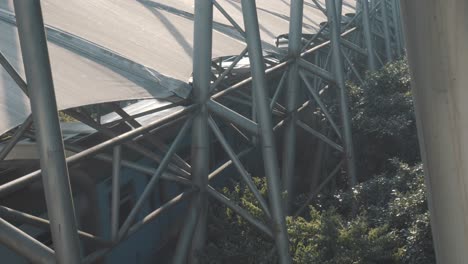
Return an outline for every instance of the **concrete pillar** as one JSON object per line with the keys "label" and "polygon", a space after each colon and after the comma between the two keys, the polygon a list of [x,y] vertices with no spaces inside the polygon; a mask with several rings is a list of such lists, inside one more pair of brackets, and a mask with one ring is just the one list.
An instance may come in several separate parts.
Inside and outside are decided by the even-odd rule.
{"label": "concrete pillar", "polygon": [[428,197],[433,235],[438,263],[462,264],[468,262],[468,103],[468,0],[402,0],[401,4],[405,30],[407,51],[411,70],[413,91],[415,102],[418,129],[428,192]]}

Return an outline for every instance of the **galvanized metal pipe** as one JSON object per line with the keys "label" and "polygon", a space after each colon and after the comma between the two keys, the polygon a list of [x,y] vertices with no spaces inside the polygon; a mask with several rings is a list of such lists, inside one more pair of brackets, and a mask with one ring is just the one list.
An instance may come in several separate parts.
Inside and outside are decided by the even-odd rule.
{"label": "galvanized metal pipe", "polygon": [[[228,160],[210,173],[209,176],[209,181],[210,181],[220,175],[221,173],[232,165],[233,165],[233,161],[232,160]],[[254,150],[254,147],[249,147],[236,154],[237,158],[240,159]]]}
{"label": "galvanized metal pipe", "polygon": [[303,72],[301,70],[300,75],[306,86],[309,92],[312,96],[314,100],[320,108],[328,121],[340,139],[342,139],[342,135],[340,130],[334,121],[326,106],[323,102],[318,94],[314,89],[314,88]]}
{"label": "galvanized metal pipe", "polygon": [[390,0],[391,2],[391,6],[392,12],[394,33],[396,45],[395,44],[396,51],[398,58],[401,58],[402,54],[402,50],[401,33],[401,29],[399,21],[399,9],[396,2],[399,0]]}
{"label": "galvanized metal pipe", "polygon": [[[124,119],[128,119],[128,125],[134,128],[138,128],[143,126],[137,120],[133,118],[117,104],[115,103],[114,103],[110,105],[116,113]],[[146,140],[157,148],[162,152],[167,152],[168,148],[167,144],[161,139],[157,137],[152,137],[148,135],[145,139]],[[191,172],[191,168],[189,164],[176,154],[175,153],[173,161],[175,166],[179,166],[179,167],[187,172]]]}
{"label": "galvanized metal pipe", "polygon": [[352,61],[349,57],[344,50],[341,50],[341,52],[351,70],[355,76],[358,80],[361,85],[364,85],[364,81],[359,72],[354,65]]}
{"label": "galvanized metal pipe", "polygon": [[351,121],[348,104],[348,95],[345,82],[344,73],[343,61],[340,44],[340,35],[336,13],[332,10],[336,10],[335,5],[335,0],[327,0],[328,20],[330,24],[331,34],[332,57],[333,63],[333,70],[339,91],[340,113],[342,121],[343,131],[343,137],[345,148],[345,154],[347,170],[349,178],[349,184],[352,188],[357,182],[356,169],[352,133]]}
{"label": "galvanized metal pipe", "polygon": [[286,87],[284,84],[287,76],[288,71],[287,70],[282,73],[282,76],[278,84],[275,92],[270,103],[270,108],[272,111],[279,97],[285,88]]}
{"label": "galvanized metal pipe", "polygon": [[33,263],[44,264],[51,264],[56,263],[54,251],[44,245],[36,240],[35,239],[6,221],[0,217],[0,243],[24,257]]}
{"label": "galvanized metal pipe", "polygon": [[188,263],[188,257],[190,249],[191,243],[197,224],[199,218],[199,214],[202,213],[197,206],[199,203],[192,201],[185,217],[185,222],[180,232],[176,247],[172,261],[173,264],[184,264]]}
{"label": "galvanized metal pipe", "polygon": [[[156,173],[156,169],[134,162],[122,159],[121,162],[121,166],[127,168],[132,169],[143,174],[151,176]],[[169,172],[165,172],[161,175],[161,179],[174,182],[180,184],[184,186],[188,186],[192,187],[192,182],[186,178],[174,174]],[[112,164],[113,160],[113,157],[106,154],[98,154],[93,157],[99,160],[107,162]],[[68,145],[64,148],[74,151],[79,151],[78,148]]]}
{"label": "galvanized metal pipe", "polygon": [[373,43],[371,27],[369,9],[369,4],[368,0],[361,0],[362,8],[362,23],[365,42],[367,54],[368,63],[369,71],[373,72],[377,70],[376,59],[375,60],[374,47],[374,43]]}
{"label": "galvanized metal pipe", "polygon": [[[100,124],[94,120],[90,117],[76,111],[70,110],[66,112],[71,116],[83,123],[95,129],[110,138],[115,138],[119,136],[118,134],[105,126]],[[161,155],[155,153],[149,149],[136,142],[132,141],[126,141],[122,144],[145,157],[160,163],[162,159]],[[191,174],[190,173],[172,163],[169,165],[169,169],[178,174],[187,176]]]}
{"label": "galvanized metal pipe", "polygon": [[210,116],[208,121],[211,128],[214,134],[220,143],[230,159],[232,160],[239,173],[251,192],[252,192],[255,198],[256,198],[267,217],[270,218],[271,216],[270,211],[267,204],[265,200],[257,188],[251,177],[239,159],[218,127],[213,119]]}
{"label": "galvanized metal pipe", "polygon": [[267,91],[265,71],[265,66],[263,60],[257,13],[255,1],[249,0],[242,0],[242,9],[245,27],[251,67],[254,97],[256,104],[259,128],[259,135],[264,163],[265,172],[267,179],[272,217],[272,222],[275,240],[279,255],[279,262],[282,264],[288,264],[292,262],[289,252],[289,240],[286,227],[285,216],[282,203],[281,192],[280,175],[278,165],[278,158],[277,156],[271,115],[267,99]]}
{"label": "galvanized metal pipe", "polygon": [[[0,218],[1,218],[15,224],[24,224],[43,229],[48,230],[50,229],[50,223],[48,220],[32,215],[9,208],[4,206],[0,206]],[[111,245],[111,241],[108,241],[96,236],[86,232],[78,230],[78,234],[80,238],[96,247],[107,247]]]}
{"label": "galvanized metal pipe", "polygon": [[[192,179],[195,185],[199,188],[199,192],[197,196],[193,201],[192,208],[196,208],[197,212],[190,217],[197,217],[196,226],[193,236],[191,249],[189,255],[190,263],[199,263],[197,255],[205,246],[207,225],[207,215],[208,203],[206,189],[208,185],[208,178],[210,166],[210,141],[208,123],[208,108],[206,103],[209,98],[211,79],[212,44],[213,24],[213,5],[212,0],[195,0],[194,15],[195,13],[194,26],[194,43],[193,66],[193,98],[194,102],[200,104],[200,112],[195,116],[192,131],[192,147],[191,151],[192,173]],[[187,219],[191,224],[193,219]]]}
{"label": "galvanized metal pipe", "polygon": [[2,65],[5,70],[15,82],[22,91],[27,95],[28,95],[28,88],[26,83],[22,77],[21,77],[17,71],[11,64],[0,50],[0,65]]}
{"label": "galvanized metal pipe", "polygon": [[[151,131],[160,130],[171,124],[173,121],[183,117],[184,117],[198,107],[195,104],[184,109],[182,109],[166,116],[146,126],[141,127],[125,133],[94,146],[78,153],[66,159],[67,164],[70,165],[77,163],[83,159],[99,153],[108,148],[121,144],[124,142]],[[40,169],[23,176],[0,186],[0,198],[26,187],[31,183],[39,179],[43,170]]]}
{"label": "galvanized metal pipe", "polygon": [[390,62],[392,59],[391,37],[390,30],[388,9],[386,0],[380,0],[381,2],[381,13],[383,24],[384,38],[385,48],[386,62]]}
{"label": "galvanized metal pipe", "polygon": [[155,172],[151,177],[145,188],[143,192],[140,196],[121,227],[118,233],[118,239],[120,240],[127,234],[128,230],[131,226],[135,220],[138,213],[147,201],[153,191],[154,188],[159,181],[163,173],[168,166],[174,154],[189,130],[192,123],[192,119],[188,119],[180,130]]}
{"label": "galvanized metal pipe", "polygon": [[315,130],[303,122],[299,120],[297,120],[297,125],[299,126],[312,135],[331,146],[333,148],[339,151],[340,152],[344,152],[344,151],[343,147],[338,144],[334,142],[330,139],[324,135]]}
{"label": "galvanized metal pipe", "polygon": [[251,215],[248,211],[239,206],[224,195],[215,190],[213,187],[209,186],[208,188],[208,192],[212,198],[225,205],[239,215],[243,217],[243,218],[269,237],[273,238],[273,234],[271,230],[271,229]]}
{"label": "galvanized metal pipe", "polygon": [[236,58],[231,64],[218,78],[211,86],[210,88],[210,92],[212,92],[219,86],[222,81],[224,81],[226,76],[231,73],[235,66],[243,59],[246,54],[248,50],[246,47]]}
{"label": "galvanized metal pipe", "polygon": [[21,139],[26,131],[29,129],[32,124],[33,120],[31,115],[30,115],[17,130],[5,146],[0,152],[0,161],[4,160],[8,155],[11,151]]}
{"label": "galvanized metal pipe", "polygon": [[117,146],[113,149],[112,172],[112,187],[111,210],[111,236],[113,241],[117,241],[119,227],[120,195],[120,181],[121,159],[122,152],[121,146]]}
{"label": "galvanized metal pipe", "polygon": [[406,40],[407,51],[412,81],[412,85],[419,139],[424,168],[432,233],[437,263],[463,264],[468,260],[468,215],[468,105],[466,101],[468,97],[468,15],[468,0],[402,0],[401,4]]}
{"label": "galvanized metal pipe", "polygon": [[220,12],[234,27],[245,39],[245,32],[241,27],[229,14],[216,0],[212,0],[213,4]]}
{"label": "galvanized metal pipe", "polygon": [[[223,90],[218,92],[210,97],[213,99],[217,99],[227,94],[238,90],[244,88],[248,85],[252,83],[252,77],[249,77]],[[283,70],[289,66],[293,61],[293,59],[289,59],[285,61],[280,63],[279,64],[265,70],[266,77],[277,72]],[[311,48],[301,53],[301,58],[328,46],[330,43],[330,41],[325,41],[325,42]],[[346,36],[356,31],[357,27],[354,27],[348,30],[347,30],[341,34],[342,37]]]}
{"label": "galvanized metal pipe", "polygon": [[[333,75],[328,71],[327,70],[309,62],[303,59],[302,59],[298,61],[298,63],[301,67],[302,68],[308,72],[317,76],[326,81],[330,83],[335,83],[336,81]],[[326,69],[327,64],[326,63],[325,67]]]}
{"label": "galvanized metal pipe", "polygon": [[258,134],[258,124],[251,120],[223,105],[217,102],[212,100],[207,100],[206,105],[211,112],[224,119],[235,124],[244,129],[250,133],[254,135]]}
{"label": "galvanized metal pipe", "polygon": [[286,102],[287,113],[289,117],[284,129],[282,161],[282,175],[283,187],[287,194],[285,204],[285,212],[289,212],[295,199],[296,161],[296,152],[297,128],[296,124],[297,118],[297,114],[296,110],[299,100],[299,96],[301,81],[299,74],[299,66],[298,61],[300,60],[302,35],[303,11],[303,0],[292,0],[290,6],[290,12],[288,56],[294,59],[294,62],[289,66],[288,75],[288,83],[285,96]]}
{"label": "galvanized metal pipe", "polygon": [[51,224],[51,232],[56,254],[57,263],[76,264],[81,263],[81,257],[72,196],[67,166],[65,159],[62,137],[59,123],[57,106],[54,89],[41,9],[40,2],[35,0],[25,0],[23,1],[14,1],[19,36],[25,71],[30,94],[31,108],[37,134],[39,154],[42,171],[43,185],[46,199],[48,214]]}

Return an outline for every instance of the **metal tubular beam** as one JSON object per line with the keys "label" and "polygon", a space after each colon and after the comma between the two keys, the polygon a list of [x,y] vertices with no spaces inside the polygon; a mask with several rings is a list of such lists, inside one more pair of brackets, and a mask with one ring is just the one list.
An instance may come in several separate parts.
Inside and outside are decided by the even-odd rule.
{"label": "metal tubular beam", "polygon": [[374,52],[374,44],[372,38],[372,34],[370,20],[369,8],[369,4],[368,0],[361,0],[362,10],[362,20],[363,30],[365,42],[367,53],[368,64],[369,70],[374,73],[377,69],[377,67]]}
{"label": "metal tubular beam", "polygon": [[273,239],[273,234],[270,228],[261,222],[259,221],[254,217],[246,210],[239,206],[228,198],[214,189],[213,187],[209,186],[208,190],[208,194],[213,198],[219,202],[225,205],[241,216],[247,221],[257,228],[269,237]]}
{"label": "metal tubular beam", "polygon": [[303,72],[300,72],[300,75],[310,93],[314,99],[317,104],[320,108],[328,121],[340,139],[342,138],[341,132],[340,131],[338,127],[334,121],[331,115],[324,104],[312,85]]}
{"label": "metal tubular beam", "polygon": [[288,119],[286,122],[284,129],[282,161],[282,175],[283,187],[287,194],[285,205],[285,212],[289,213],[294,201],[296,195],[295,190],[296,170],[296,145],[297,129],[296,122],[298,119],[296,109],[299,102],[299,93],[301,84],[301,80],[299,74],[299,63],[301,51],[303,12],[303,0],[292,0],[290,6],[289,40],[288,51],[288,56],[295,61],[289,66],[288,75],[288,81],[286,93],[286,104]]}
{"label": "metal tubular beam", "polygon": [[43,185],[46,199],[48,214],[51,224],[51,231],[56,253],[57,263],[77,264],[81,262],[80,250],[74,211],[73,201],[69,179],[67,164],[66,165],[62,138],[57,111],[57,107],[47,46],[41,9],[40,2],[33,0],[14,1],[20,42],[27,82],[29,87],[30,93],[31,108],[37,133],[39,154],[43,177]]}
{"label": "metal tubular beam", "polygon": [[339,28],[341,32],[342,13],[343,0],[338,0],[334,3],[336,3],[336,8],[337,12],[336,10],[338,20],[340,24],[340,28]]}
{"label": "metal tubular beam", "polygon": [[388,11],[386,0],[380,0],[381,2],[381,12],[383,23],[384,40],[385,46],[386,62],[390,62],[392,59],[391,39],[389,22]]}
{"label": "metal tubular beam", "polygon": [[[287,116],[286,118],[280,121],[273,127],[273,131],[275,132],[284,125],[288,118]],[[299,113],[301,112],[309,106],[311,102],[310,100],[309,100],[305,102],[295,110]]]}
{"label": "metal tubular beam", "polygon": [[280,175],[278,166],[276,148],[271,115],[267,100],[267,91],[265,71],[265,67],[262,54],[258,20],[255,1],[249,0],[242,0],[242,9],[248,45],[252,76],[254,99],[256,102],[256,107],[259,125],[261,149],[262,149],[265,172],[267,179],[271,208],[273,229],[275,240],[279,255],[279,262],[282,264],[288,264],[292,262],[289,252],[289,242],[281,195]]}
{"label": "metal tubular beam", "polygon": [[[211,96],[212,99],[216,99],[221,97],[227,94],[238,90],[245,87],[252,82],[252,77],[249,77]],[[293,61],[291,58],[285,61],[280,63],[279,64],[265,70],[266,77],[272,74],[282,70],[290,65]],[[330,40],[323,43],[313,47],[301,53],[301,58],[328,46],[330,44]],[[341,36],[342,37],[346,36],[356,31],[357,27],[354,27],[342,33]]]}
{"label": "metal tubular beam", "polygon": [[210,93],[214,91],[225,78],[233,69],[246,54],[248,50],[246,47],[236,58],[231,64],[218,78],[211,86],[210,89]]}
{"label": "metal tubular beam", "polygon": [[[156,169],[130,161],[125,160],[121,160],[121,165],[127,168],[132,169],[146,175],[152,176],[156,173]],[[170,181],[181,184],[181,185],[193,187],[191,181],[186,178],[167,172],[166,172],[161,175],[161,179]],[[96,159],[111,163],[113,162],[113,158],[111,156],[104,154],[99,154],[95,156]],[[70,146],[65,146],[68,150],[76,151],[77,148]]]}
{"label": "metal tubular beam", "polygon": [[183,227],[180,232],[172,262],[174,264],[187,264],[187,257],[190,250],[191,241],[193,240],[193,236],[196,228],[199,217],[200,211],[197,207],[197,203],[192,201],[186,215],[186,221]]}
{"label": "metal tubular beam", "polygon": [[16,70],[9,62],[2,52],[0,50],[0,63],[6,71],[15,82],[22,91],[27,95],[28,95],[28,88],[26,83]]}
{"label": "metal tubular beam", "polygon": [[318,132],[303,122],[299,120],[297,120],[297,125],[298,125],[306,131],[329,145],[335,149],[341,152],[345,152],[344,151],[343,147],[334,142],[324,135]]}
{"label": "metal tubular beam", "polygon": [[246,37],[245,32],[241,27],[228,13],[216,0],[212,0],[213,4],[221,13],[234,27],[244,38]]}
{"label": "metal tubular beam", "polygon": [[[233,163],[233,161],[232,160],[228,160],[210,173],[209,176],[209,181],[210,181],[220,175],[221,172],[230,167]],[[238,159],[240,159],[251,152],[253,149],[254,151],[254,147],[249,147],[240,152],[236,155]]]}
{"label": "metal tubular beam", "polygon": [[364,83],[364,81],[358,71],[354,65],[354,64],[350,58],[349,57],[344,50],[341,50],[342,54],[355,76],[357,78],[361,85],[365,84]]}
{"label": "metal tubular beam", "polygon": [[[25,224],[47,230],[49,230],[50,226],[50,222],[48,220],[32,215],[2,206],[0,206],[0,218],[16,224]],[[111,245],[111,241],[108,241],[101,238],[93,235],[89,233],[78,230],[78,234],[80,238],[92,244],[97,247],[107,247]]]}
{"label": "metal tubular beam", "polygon": [[225,151],[233,162],[235,166],[241,175],[242,178],[259,203],[264,212],[269,219],[271,216],[267,203],[256,187],[251,177],[245,168],[242,164],[240,160],[230,146],[228,142],[218,127],[213,119],[210,116],[208,121],[211,128],[214,134],[222,146]]}
{"label": "metal tubular beam", "polygon": [[124,222],[118,233],[118,240],[121,240],[127,233],[131,225],[135,220],[139,211],[145,203],[152,193],[154,188],[159,181],[163,173],[168,166],[174,154],[190,128],[193,120],[189,119],[180,130],[155,172],[151,177],[144,190],[137,201]]}
{"label": "metal tubular beam", "polygon": [[121,161],[121,157],[122,151],[121,146],[116,146],[113,151],[112,170],[112,187],[111,210],[111,236],[113,241],[116,241],[118,236],[119,222],[120,197],[120,177]]}
{"label": "metal tubular beam", "polygon": [[30,236],[1,218],[0,219],[0,243],[24,257],[33,263],[47,264],[51,264],[56,263],[55,260],[54,251],[47,247]]}
{"label": "metal tubular beam", "polygon": [[[115,112],[124,119],[128,119],[128,123],[131,127],[136,128],[142,127],[142,126],[137,120],[133,118],[126,112],[117,104],[113,103],[114,104],[110,104],[114,111]],[[157,137],[145,137],[146,140],[160,150],[160,151],[165,152],[169,149],[168,148],[167,144]],[[177,155],[174,155],[174,159],[173,161],[176,166],[178,166],[184,170],[188,172],[190,172],[191,168],[190,165]]]}
{"label": "metal tubular beam", "polygon": [[432,231],[437,263],[447,263],[460,264],[465,263],[468,258],[468,223],[467,219],[468,205],[468,105],[466,104],[468,79],[468,17],[466,13],[468,9],[468,0],[406,0],[401,2],[403,20],[404,24],[407,50],[412,81],[413,96],[415,100],[415,107],[419,139],[425,174]]}
{"label": "metal tubular beam", "polygon": [[302,59],[298,61],[298,62],[301,67],[309,73],[313,74],[321,78],[330,83],[335,83],[336,80],[335,79],[331,73],[326,70],[322,68],[303,59]]}
{"label": "metal tubular beam", "polygon": [[208,185],[208,178],[210,167],[210,142],[208,122],[208,107],[206,103],[209,100],[211,68],[213,17],[213,5],[212,0],[195,0],[194,38],[193,73],[193,96],[194,102],[200,104],[200,111],[195,117],[192,132],[192,147],[191,151],[192,173],[192,179],[195,185],[199,188],[199,192],[192,203],[192,207],[197,209],[196,215],[190,217],[197,217],[195,230],[193,234],[191,249],[189,255],[190,263],[199,263],[197,255],[205,246],[206,239],[208,203],[206,190]]}
{"label": "metal tubular beam", "polygon": [[164,212],[176,205],[192,197],[193,195],[197,190],[195,189],[190,189],[178,195],[146,216],[142,219],[136,222],[135,223],[129,230],[129,235],[133,234],[134,233],[138,230],[144,225],[152,221],[162,214]]}
{"label": "metal tubular beam", "polygon": [[[171,124],[171,122],[178,119],[186,116],[186,114],[192,112],[197,106],[193,105],[173,113],[162,118],[146,126],[132,130],[121,135],[78,153],[66,159],[67,164],[70,165],[76,163],[81,160],[96,154],[106,149],[117,145],[143,134],[156,130],[160,130]],[[31,183],[39,179],[43,170],[37,170],[0,186],[0,198],[26,187]]]}
{"label": "metal tubular beam", "polygon": [[368,55],[367,54],[367,51],[356,44],[346,39],[342,38],[341,39],[340,41],[343,46],[348,48],[364,56]]}
{"label": "metal tubular beam", "polygon": [[[117,133],[93,120],[91,117],[76,111],[67,111],[68,114],[83,123],[95,129],[111,139],[119,136]],[[145,157],[146,157],[159,163],[161,162],[162,158],[159,154],[156,154],[149,149],[133,141],[127,141],[122,144]],[[170,162],[169,167],[174,173],[187,176],[191,174],[190,173]]]}
{"label": "metal tubular beam", "polygon": [[402,50],[401,33],[401,29],[398,16],[399,10],[396,2],[399,0],[390,0],[391,2],[392,16],[395,40],[396,44],[395,46],[397,55],[399,59],[402,55]]}
{"label": "metal tubular beam", "polygon": [[209,110],[218,116],[226,120],[235,124],[244,129],[250,133],[254,135],[258,134],[258,124],[238,113],[213,100],[209,100],[205,103]]}
{"label": "metal tubular beam", "polygon": [[312,1],[321,12],[325,15],[326,15],[326,11],[324,7],[320,4],[321,3],[317,1],[319,0],[312,0]]}
{"label": "metal tubular beam", "polygon": [[31,115],[30,115],[17,130],[4,148],[0,150],[0,161],[4,160],[8,155],[11,151],[21,139],[24,134],[29,128],[32,124],[33,120]]}
{"label": "metal tubular beam", "polygon": [[277,100],[281,94],[285,87],[285,85],[284,84],[287,76],[287,72],[289,71],[284,71],[286,72],[283,72],[282,76],[279,82],[276,90],[274,94],[270,103],[270,108],[272,111],[274,107],[277,101]]}
{"label": "metal tubular beam", "polygon": [[230,123],[229,126],[241,136],[246,142],[250,144],[252,143],[248,137],[245,133],[232,123]]}
{"label": "metal tubular beam", "polygon": [[399,28],[401,45],[402,51],[404,54],[405,46],[405,36],[404,36],[402,20],[401,13],[401,7],[400,2],[399,0],[395,0],[396,7],[397,11],[397,16],[398,16],[397,20],[397,24]]}
{"label": "metal tubular beam", "polygon": [[328,27],[328,23],[325,23],[324,25],[320,27],[320,28],[311,39],[308,40],[306,44],[305,43],[302,49],[302,52],[306,51],[310,44],[320,37],[325,29]]}
{"label": "metal tubular beam", "polygon": [[340,45],[340,36],[336,12],[332,12],[336,9],[335,4],[335,0],[327,0],[328,19],[330,24],[331,33],[332,56],[334,73],[339,91],[340,113],[342,121],[343,131],[343,137],[345,148],[346,165],[349,178],[349,184],[352,188],[357,182],[354,152],[352,139],[351,120],[348,105],[348,96],[345,83],[343,61]]}

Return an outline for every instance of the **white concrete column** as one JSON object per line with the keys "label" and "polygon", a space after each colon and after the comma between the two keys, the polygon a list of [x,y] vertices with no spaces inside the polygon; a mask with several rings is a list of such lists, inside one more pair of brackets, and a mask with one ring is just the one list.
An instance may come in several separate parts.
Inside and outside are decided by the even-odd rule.
{"label": "white concrete column", "polygon": [[426,179],[433,235],[438,263],[462,264],[468,262],[468,0],[402,0],[401,4],[406,38],[406,44],[411,71],[418,129]]}

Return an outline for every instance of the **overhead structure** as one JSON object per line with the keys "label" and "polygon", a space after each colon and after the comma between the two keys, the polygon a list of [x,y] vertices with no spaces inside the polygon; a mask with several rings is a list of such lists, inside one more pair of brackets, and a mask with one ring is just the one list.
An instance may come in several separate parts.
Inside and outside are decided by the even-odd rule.
{"label": "overhead structure", "polygon": [[[25,0],[13,6],[11,0],[0,3],[0,29],[11,31],[11,37],[0,34],[4,85],[0,85],[0,91],[13,94],[20,107],[0,97],[0,133],[10,130],[0,156],[4,160],[19,141],[25,137],[38,143],[41,168],[0,184],[0,199],[10,196],[42,180],[47,202],[48,220],[1,206],[0,217],[43,227],[50,225],[55,251],[46,250],[34,240],[27,241],[38,249],[30,253],[47,260],[53,254],[57,263],[92,263],[106,257],[134,234],[172,208],[186,204],[182,219],[171,251],[173,263],[199,263],[198,257],[206,240],[208,203],[214,201],[228,207],[276,243],[272,252],[282,264],[291,262],[285,216],[300,214],[318,191],[343,169],[351,188],[357,183],[346,79],[361,82],[367,69],[373,71],[403,53],[397,0],[362,2],[334,0],[318,1],[294,0],[290,1],[250,0],[235,1],[218,0],[174,1],[169,0],[41,1],[45,24],[42,23],[40,1]],[[74,219],[74,197],[69,184],[67,169],[91,161],[112,166],[109,184],[110,237],[103,238],[80,229]],[[303,131],[335,153],[337,158],[330,160],[334,168],[310,194],[305,205],[295,206],[297,180],[302,171],[296,170],[299,130]],[[258,218],[218,191],[215,181],[231,167],[254,195],[262,211]],[[99,133],[97,144],[80,146],[61,139],[56,110],[60,110]],[[146,181],[128,212],[123,215],[118,205],[122,195],[123,169],[145,174]],[[139,106],[122,107],[116,101],[157,97],[165,102],[150,110],[135,111]],[[267,181],[268,197],[263,196],[252,178],[252,166],[243,158],[248,155],[254,157]],[[174,184],[177,194],[148,210],[155,192],[165,192],[167,183]],[[114,112],[102,118],[99,112],[90,114],[84,106],[104,102]],[[318,110],[326,121],[317,127],[303,119],[303,115]],[[322,96],[328,90],[332,90],[340,107],[339,112],[331,110]],[[15,242],[30,239],[5,223],[4,228],[17,235]],[[36,35],[23,25],[35,18]],[[16,23],[18,27],[22,53],[16,50]],[[191,145],[190,155],[181,150],[185,143]],[[246,72],[238,65],[248,60]],[[12,243],[0,235],[0,243]],[[96,247],[85,250],[86,241]],[[67,156],[62,146],[73,154]],[[136,155],[146,162],[135,161]],[[4,49],[1,40],[9,43]],[[278,147],[277,136],[283,139]]]}

